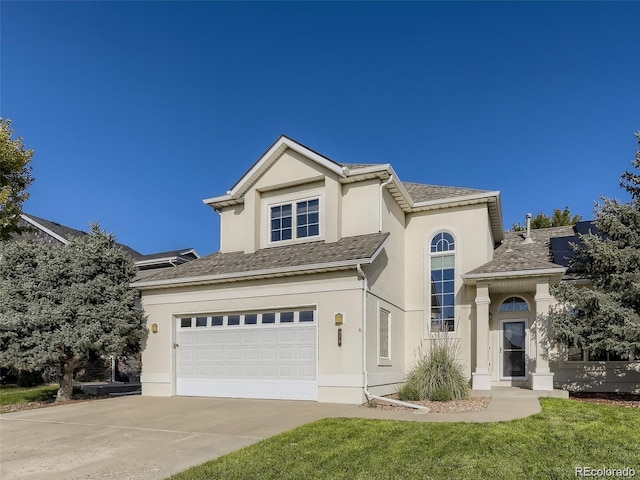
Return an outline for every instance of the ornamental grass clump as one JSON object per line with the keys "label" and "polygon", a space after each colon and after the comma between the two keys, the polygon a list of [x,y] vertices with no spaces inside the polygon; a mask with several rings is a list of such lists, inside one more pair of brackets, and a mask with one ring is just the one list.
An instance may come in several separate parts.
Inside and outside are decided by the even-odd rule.
{"label": "ornamental grass clump", "polygon": [[439,401],[459,400],[468,398],[470,389],[469,384],[456,357],[456,346],[450,339],[438,339],[432,341],[430,348],[426,351],[420,350],[417,363],[408,374],[405,388],[415,389],[419,393],[420,399]]}

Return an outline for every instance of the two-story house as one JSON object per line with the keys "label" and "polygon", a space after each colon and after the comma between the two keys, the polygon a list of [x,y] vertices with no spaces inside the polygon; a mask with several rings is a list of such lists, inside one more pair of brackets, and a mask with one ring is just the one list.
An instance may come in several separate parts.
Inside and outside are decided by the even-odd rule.
{"label": "two-story house", "polygon": [[503,231],[500,192],[402,182],[390,164],[340,164],[289,138],[282,135],[226,194],[203,200],[221,216],[221,246],[219,252],[146,277],[133,284],[141,290],[150,332],[143,350],[143,395],[175,395],[316,400],[323,402],[363,403],[367,394],[383,395],[395,392],[420,350],[428,347],[434,336],[448,335],[458,346],[459,358],[475,390],[488,390],[499,384],[525,384],[536,390],[552,390],[555,371],[562,372],[562,381],[573,381],[579,368],[552,354],[546,315],[552,302],[549,286],[562,280],[567,266],[554,262],[549,249],[550,237],[572,234],[572,230],[545,229],[523,236]]}

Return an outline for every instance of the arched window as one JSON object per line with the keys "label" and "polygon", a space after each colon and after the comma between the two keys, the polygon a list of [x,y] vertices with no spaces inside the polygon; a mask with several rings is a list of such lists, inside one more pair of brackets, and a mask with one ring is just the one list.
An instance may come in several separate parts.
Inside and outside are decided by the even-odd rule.
{"label": "arched window", "polygon": [[432,238],[430,246],[430,294],[431,301],[430,310],[432,331],[455,331],[455,242],[453,236],[446,232],[439,232]]}
{"label": "arched window", "polygon": [[514,296],[506,299],[501,305],[499,309],[500,313],[511,312],[520,312],[529,311],[529,306],[527,302],[523,299],[519,297]]}

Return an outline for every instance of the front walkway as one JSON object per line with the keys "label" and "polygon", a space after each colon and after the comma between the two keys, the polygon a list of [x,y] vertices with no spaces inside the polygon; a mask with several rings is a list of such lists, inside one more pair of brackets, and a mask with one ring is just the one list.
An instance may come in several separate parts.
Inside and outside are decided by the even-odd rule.
{"label": "front walkway", "polygon": [[544,397],[568,398],[568,392],[560,390],[546,391],[533,391],[527,388],[495,386],[490,391],[472,391],[471,396],[491,397],[491,401],[486,409],[477,412],[455,413],[424,413],[420,410],[384,410],[373,408],[359,408],[354,412],[348,412],[345,416],[357,418],[400,420],[428,422],[463,422],[482,423],[513,420],[540,413],[541,409],[539,398]]}

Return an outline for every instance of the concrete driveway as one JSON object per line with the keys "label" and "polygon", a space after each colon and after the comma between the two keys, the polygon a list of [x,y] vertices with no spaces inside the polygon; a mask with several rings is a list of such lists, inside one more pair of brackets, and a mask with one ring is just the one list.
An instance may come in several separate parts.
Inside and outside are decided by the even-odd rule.
{"label": "concrete driveway", "polygon": [[0,415],[0,476],[3,480],[22,479],[163,479],[172,474],[303,424],[327,417],[340,416],[353,416],[355,406],[293,401],[245,400],[180,397],[164,398],[132,396],[65,405]]}

